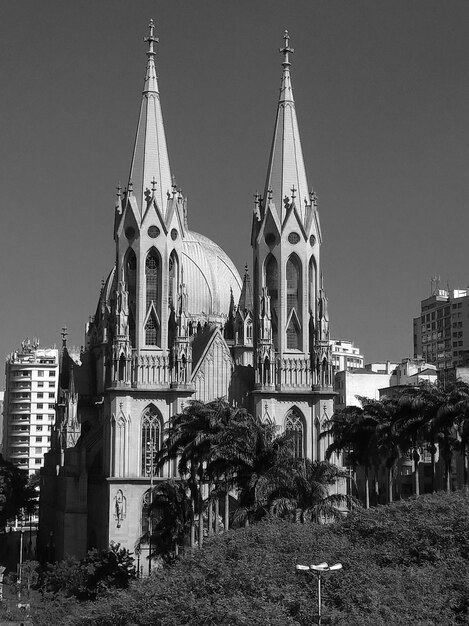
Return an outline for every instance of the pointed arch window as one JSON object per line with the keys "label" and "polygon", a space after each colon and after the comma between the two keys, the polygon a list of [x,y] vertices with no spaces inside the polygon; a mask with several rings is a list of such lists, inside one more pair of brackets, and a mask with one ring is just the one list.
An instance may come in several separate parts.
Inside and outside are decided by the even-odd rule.
{"label": "pointed arch window", "polygon": [[179,266],[177,254],[173,251],[170,256],[169,261],[169,266],[168,270],[169,278],[168,292],[169,300],[169,306],[173,306],[176,307],[177,303],[178,286],[179,278]]}
{"label": "pointed arch window", "polygon": [[159,344],[159,334],[160,326],[156,307],[159,305],[159,281],[160,269],[159,256],[155,250],[150,250],[146,258],[145,263],[146,293],[146,310],[147,312],[145,322],[145,344],[155,346]]}
{"label": "pointed arch window", "polygon": [[129,247],[124,262],[124,269],[125,281],[128,294],[129,312],[128,324],[129,328],[129,338],[132,346],[135,347],[136,343],[136,288],[137,262],[135,252]]}
{"label": "pointed arch window", "polygon": [[302,418],[293,410],[288,413],[285,419],[285,432],[291,433],[293,444],[293,454],[295,458],[304,458],[304,427]]}
{"label": "pointed arch window", "polygon": [[301,265],[297,255],[291,255],[287,262],[286,267],[287,306],[287,327],[286,331],[287,349],[302,350],[301,321]]}
{"label": "pointed arch window", "polygon": [[161,445],[161,419],[157,410],[152,406],[147,408],[143,415],[141,429],[141,468],[142,476],[154,476],[158,475],[156,467],[156,457]]}
{"label": "pointed arch window", "polygon": [[270,298],[270,304],[272,320],[271,319],[272,329],[272,336],[275,349],[278,349],[278,295],[279,291],[278,276],[278,266],[277,261],[273,255],[269,255],[265,268],[265,282]]}

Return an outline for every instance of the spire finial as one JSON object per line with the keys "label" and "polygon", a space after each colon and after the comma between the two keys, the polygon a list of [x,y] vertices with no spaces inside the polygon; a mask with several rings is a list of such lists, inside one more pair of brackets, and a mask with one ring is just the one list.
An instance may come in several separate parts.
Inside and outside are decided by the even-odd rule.
{"label": "spire finial", "polygon": [[159,38],[154,37],[154,23],[153,19],[150,19],[149,26],[149,35],[148,37],[144,37],[144,41],[148,43],[149,43],[149,49],[147,53],[148,56],[155,56],[154,43],[159,43]]}
{"label": "spire finial", "polygon": [[293,54],[294,53],[294,49],[289,47],[289,35],[288,30],[285,30],[284,35],[285,45],[284,47],[279,49],[279,50],[284,56],[284,60],[282,64],[285,69],[291,65],[289,58],[289,53]]}
{"label": "spire finial", "polygon": [[119,181],[116,190],[117,188],[117,194],[116,194],[119,199],[121,196],[122,191],[122,187],[120,181]]}
{"label": "spire finial", "polygon": [[151,181],[152,188],[152,192],[155,192],[156,190],[157,182],[154,176],[153,179]]}
{"label": "spire finial", "polygon": [[66,326],[63,326],[61,330],[62,343],[62,347],[65,348],[67,344],[67,341],[68,331]]}

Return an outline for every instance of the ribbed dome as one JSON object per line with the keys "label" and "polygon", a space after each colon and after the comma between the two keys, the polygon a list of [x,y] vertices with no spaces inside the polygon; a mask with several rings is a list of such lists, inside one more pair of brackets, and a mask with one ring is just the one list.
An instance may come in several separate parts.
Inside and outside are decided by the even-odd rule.
{"label": "ribbed dome", "polygon": [[231,293],[232,289],[235,304],[239,299],[242,285],[242,281],[238,272],[232,261],[218,245],[206,237],[192,231],[187,231],[183,243],[183,259],[184,281],[187,290],[189,314],[196,315],[203,313],[210,315],[227,315],[229,311]]}

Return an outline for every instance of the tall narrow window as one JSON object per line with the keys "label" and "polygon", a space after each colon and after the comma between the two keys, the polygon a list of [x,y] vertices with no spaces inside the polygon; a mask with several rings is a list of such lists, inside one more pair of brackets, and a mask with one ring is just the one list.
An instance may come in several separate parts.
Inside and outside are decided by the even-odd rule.
{"label": "tall narrow window", "polygon": [[301,287],[301,274],[300,263],[296,255],[292,255],[287,261],[286,270],[287,304],[287,326],[286,330],[287,344],[287,349],[292,349],[301,350],[301,295],[300,291]]}
{"label": "tall narrow window", "polygon": [[178,259],[176,253],[173,251],[169,259],[169,283],[168,288],[169,294],[169,305],[171,306],[177,307],[178,287]]}
{"label": "tall narrow window", "polygon": [[300,416],[293,410],[291,410],[285,419],[285,431],[291,434],[293,442],[293,454],[295,458],[304,458],[304,433],[303,422]]}
{"label": "tall narrow window", "polygon": [[135,324],[136,316],[136,283],[137,263],[135,253],[130,247],[126,255],[124,263],[125,280],[128,293],[129,303],[129,317],[128,321],[129,329],[129,336],[132,347],[135,347],[136,343],[136,322]]}
{"label": "tall narrow window", "polygon": [[271,255],[269,255],[265,268],[265,283],[269,293],[270,299],[272,322],[272,329],[273,341],[275,349],[278,349],[278,292],[279,288],[278,281],[278,267],[276,259]]}
{"label": "tall narrow window", "polygon": [[151,406],[146,409],[142,419],[141,436],[141,454],[142,464],[141,466],[142,476],[146,476],[157,475],[156,465],[155,461],[156,455],[160,448],[161,426],[160,416],[154,407]]}
{"label": "tall narrow window", "polygon": [[157,312],[157,308],[159,303],[158,299],[159,279],[159,259],[156,251],[151,250],[147,256],[145,262],[146,290],[146,311],[145,334],[145,341],[146,345],[158,345],[159,323]]}
{"label": "tall narrow window", "polygon": [[145,263],[146,287],[146,299],[147,311],[152,301],[156,306],[158,295],[158,274],[159,264],[157,254],[153,251],[151,251],[147,256]]}

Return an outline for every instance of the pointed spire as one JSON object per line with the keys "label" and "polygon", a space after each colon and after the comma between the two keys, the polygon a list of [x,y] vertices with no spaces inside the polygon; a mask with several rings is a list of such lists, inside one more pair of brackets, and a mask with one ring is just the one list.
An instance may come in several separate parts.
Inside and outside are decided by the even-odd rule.
{"label": "pointed spire", "polygon": [[284,57],[282,64],[283,70],[274,132],[266,180],[264,197],[273,200],[282,222],[285,215],[285,209],[283,199],[291,196],[294,187],[295,205],[300,216],[304,221],[305,207],[305,200],[309,205],[309,191],[301,145],[290,74],[290,55],[293,51],[289,44],[290,38],[287,30],[284,35],[285,45],[280,50]]}
{"label": "pointed spire", "polygon": [[253,298],[251,281],[249,273],[247,263],[245,266],[245,273],[243,279],[243,283],[238,306],[239,310],[244,311],[253,311]]}
{"label": "pointed spire", "polygon": [[286,29],[284,33],[285,47],[278,49],[284,56],[284,60],[282,63],[283,68],[283,72],[280,91],[280,96],[279,101],[282,102],[288,101],[290,102],[294,102],[289,69],[291,65],[289,58],[289,54],[294,54],[294,49],[289,47],[289,34]]}
{"label": "pointed spire", "polygon": [[157,79],[155,59],[156,55],[155,46],[159,40],[154,35],[154,22],[150,19],[149,30],[149,36],[143,39],[150,45],[147,54],[148,59],[139,119],[129,178],[129,194],[131,190],[130,180],[133,184],[133,191],[139,209],[142,215],[146,207],[145,191],[155,186],[152,181],[156,181],[155,199],[162,213],[166,212],[167,194],[172,189],[172,181],[167,148]]}

